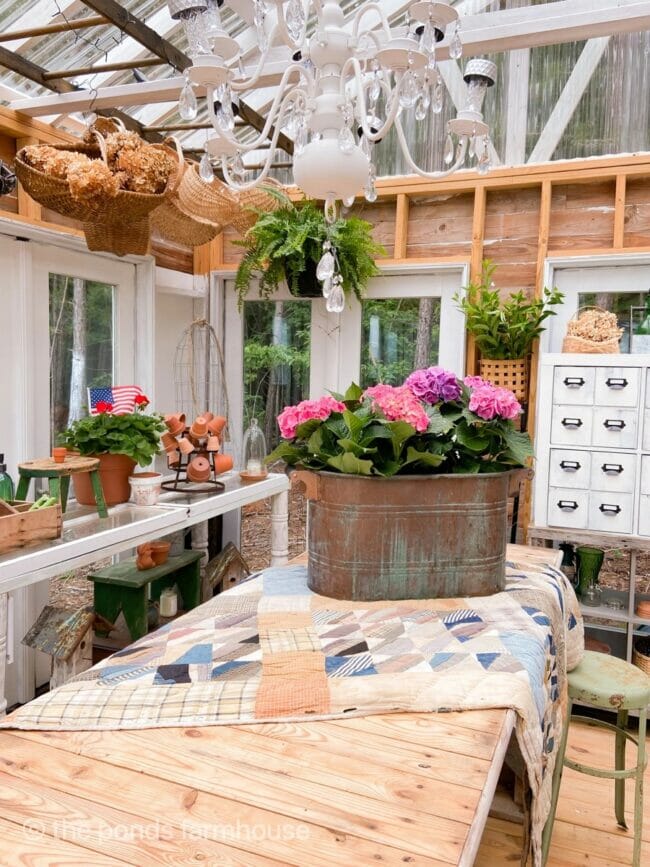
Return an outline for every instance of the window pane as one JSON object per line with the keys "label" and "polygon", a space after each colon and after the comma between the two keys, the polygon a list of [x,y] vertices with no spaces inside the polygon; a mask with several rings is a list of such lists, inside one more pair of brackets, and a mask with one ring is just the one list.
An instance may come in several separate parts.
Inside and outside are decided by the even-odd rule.
{"label": "window pane", "polygon": [[643,310],[645,303],[646,292],[613,292],[581,293],[577,296],[579,309],[586,306],[596,306],[615,313],[618,320],[619,327],[624,330],[620,341],[620,352],[625,353],[647,351],[637,347],[636,350],[631,344],[630,338],[631,332],[631,323],[635,323],[637,328],[644,317]]}
{"label": "window pane", "polygon": [[380,382],[392,385],[400,385],[409,373],[418,368],[437,364],[438,358],[441,298],[365,299],[362,305],[361,387],[366,387]]}
{"label": "window pane", "polygon": [[113,286],[67,275],[50,274],[49,283],[50,359],[50,422],[51,438],[53,443],[70,422],[87,414],[87,388],[112,384],[113,360]]}
{"label": "window pane", "polygon": [[307,301],[251,301],[244,304],[244,428],[248,427],[253,416],[257,418],[265,436],[268,450],[274,448],[280,440],[276,417],[287,404],[295,404],[309,396],[309,367],[311,304]]}

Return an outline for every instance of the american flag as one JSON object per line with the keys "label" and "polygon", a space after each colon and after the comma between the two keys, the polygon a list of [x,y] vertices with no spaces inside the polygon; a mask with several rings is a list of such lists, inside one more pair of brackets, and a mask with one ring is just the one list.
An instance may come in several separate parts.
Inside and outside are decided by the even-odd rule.
{"label": "american flag", "polygon": [[131,385],[129,386],[111,386],[88,388],[88,398],[90,414],[95,415],[99,414],[98,406],[102,404],[108,404],[112,406],[111,413],[117,415],[130,413],[135,411],[135,398],[144,393],[140,387]]}

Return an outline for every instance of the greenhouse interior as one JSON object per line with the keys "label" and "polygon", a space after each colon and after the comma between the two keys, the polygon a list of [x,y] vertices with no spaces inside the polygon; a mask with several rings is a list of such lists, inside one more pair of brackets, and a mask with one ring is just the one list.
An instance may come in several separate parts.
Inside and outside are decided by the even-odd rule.
{"label": "greenhouse interior", "polygon": [[650,865],[650,821],[647,716],[650,686],[650,1],[640,0],[0,0],[0,404],[0,867],[149,867],[153,865],[463,867],[609,867]]}

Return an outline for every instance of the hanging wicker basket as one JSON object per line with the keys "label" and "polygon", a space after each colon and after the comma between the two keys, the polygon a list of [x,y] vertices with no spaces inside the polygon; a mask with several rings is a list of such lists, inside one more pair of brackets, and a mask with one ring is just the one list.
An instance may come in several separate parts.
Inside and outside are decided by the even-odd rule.
{"label": "hanging wicker basket", "polygon": [[579,353],[616,354],[620,353],[619,341],[623,331],[618,326],[615,314],[595,306],[587,306],[579,309],[568,323],[566,335],[563,340],[562,349],[563,353]]}
{"label": "hanging wicker basket", "polygon": [[184,213],[195,218],[226,226],[237,213],[239,206],[233,192],[224,184],[215,178],[212,183],[207,183],[200,178],[197,165],[191,165],[184,173],[179,184],[177,197],[179,209]]}
{"label": "hanging wicker basket", "polygon": [[480,358],[480,376],[498,387],[506,388],[514,393],[518,401],[525,402],[528,396],[529,364],[528,358],[516,359],[490,359]]}
{"label": "hanging wicker basket", "polygon": [[634,665],[641,669],[645,674],[650,676],[650,639],[638,639],[633,647],[632,661]]}
{"label": "hanging wicker basket", "polygon": [[282,207],[282,201],[269,190],[282,191],[282,185],[268,177],[260,186],[243,191],[236,194],[239,207],[238,212],[231,218],[231,223],[242,235],[256,223],[260,212],[272,212]]}

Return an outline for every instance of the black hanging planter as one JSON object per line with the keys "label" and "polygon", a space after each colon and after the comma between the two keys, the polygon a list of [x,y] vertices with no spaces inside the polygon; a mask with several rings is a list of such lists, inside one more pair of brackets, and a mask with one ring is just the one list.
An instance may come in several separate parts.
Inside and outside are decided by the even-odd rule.
{"label": "black hanging planter", "polygon": [[317,298],[322,297],[322,286],[316,275],[317,264],[309,259],[306,264],[306,269],[298,273],[297,284],[297,288],[289,287],[292,295],[302,298]]}

